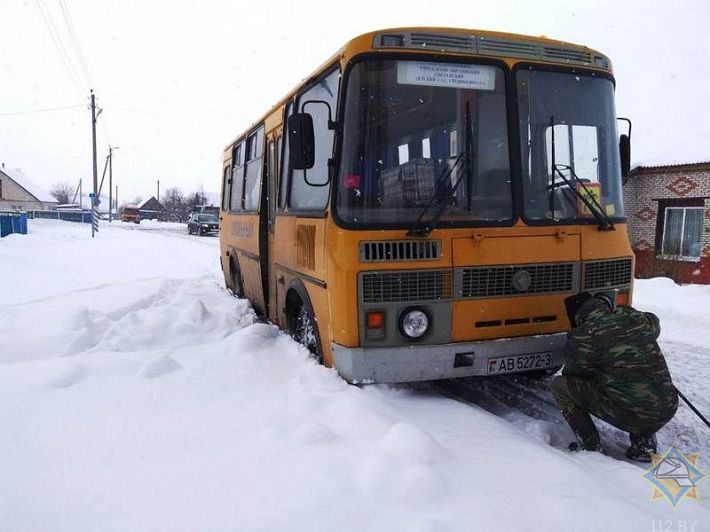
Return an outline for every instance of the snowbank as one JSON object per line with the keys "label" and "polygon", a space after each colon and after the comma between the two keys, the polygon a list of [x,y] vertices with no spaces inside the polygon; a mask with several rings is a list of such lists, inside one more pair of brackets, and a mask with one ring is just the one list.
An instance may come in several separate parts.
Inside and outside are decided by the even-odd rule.
{"label": "snowbank", "polygon": [[[496,415],[488,408],[453,400],[426,386],[349,386],[332,371],[315,364],[300,347],[271,325],[258,323],[246,301],[233,299],[223,288],[218,259],[218,239],[192,237],[163,230],[128,230],[126,224],[102,224],[100,235],[92,240],[87,228],[68,223],[32,221],[30,235],[3,238],[0,255],[0,405],[0,530],[72,531],[117,530],[403,530],[422,531],[471,530],[653,530],[654,522],[667,519],[696,521],[698,531],[710,523],[708,500],[683,502],[674,512],[665,501],[651,502],[652,489],[638,466],[593,453],[572,454],[563,450],[565,425],[519,410]],[[664,297],[663,322],[676,319],[676,307],[686,309],[683,288],[639,282],[636,301],[643,304]],[[707,377],[708,348],[686,365],[672,362],[685,379]],[[700,467],[708,472],[707,454],[701,458]],[[697,449],[698,440],[688,442],[687,452]],[[646,287],[660,292],[644,299]],[[701,338],[701,329],[683,336]]]}

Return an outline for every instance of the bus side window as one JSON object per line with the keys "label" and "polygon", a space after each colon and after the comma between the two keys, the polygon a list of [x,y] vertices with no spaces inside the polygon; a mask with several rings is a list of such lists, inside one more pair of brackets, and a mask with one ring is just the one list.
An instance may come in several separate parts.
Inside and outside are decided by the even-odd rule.
{"label": "bus side window", "polygon": [[244,150],[244,143],[243,141],[234,147],[232,158],[233,163],[232,170],[230,206],[230,211],[241,211],[243,207],[242,201],[243,191],[243,182],[244,174],[243,170]]}
{"label": "bus side window", "polygon": [[[308,181],[312,183],[326,183],[329,175],[328,159],[332,157],[333,147],[334,131],[328,128],[329,111],[327,106],[320,103],[314,103],[308,105],[300,111],[310,113],[313,119],[315,147],[315,162],[313,167],[307,171]],[[289,205],[295,209],[310,210],[324,210],[327,204],[330,186],[312,186],[306,183],[302,171],[292,172],[292,178]],[[340,72],[336,69],[318,81],[299,96],[298,103],[300,109],[304,102],[311,100],[319,100],[328,102],[332,113],[337,113],[337,98],[340,79]]]}
{"label": "bus side window", "polygon": [[281,177],[280,176],[279,169],[281,164],[283,137],[279,136],[276,140],[276,153],[275,176],[275,191],[276,195],[274,198],[274,205],[280,204],[281,199],[279,193],[281,183],[280,182]]}
{"label": "bus side window", "polygon": [[277,165],[276,144],[273,139],[268,141],[267,156],[267,179],[268,187],[267,191],[268,221],[269,229],[273,234],[274,226],[274,220],[276,208],[276,202],[277,178],[276,173]]}
{"label": "bus side window", "polygon": [[[281,153],[280,161],[281,165],[279,189],[279,196],[278,201],[279,211],[283,211],[286,204],[287,194],[290,172],[289,161],[288,129],[286,125],[283,140],[283,152],[280,148],[278,153]],[[293,112],[293,102],[289,102],[285,111],[284,124],[288,124],[288,119]]]}
{"label": "bus side window", "polygon": [[230,203],[231,183],[231,170],[228,165],[224,170],[223,182],[222,193],[222,211],[228,211]]}
{"label": "bus side window", "polygon": [[248,137],[246,147],[247,145],[246,153],[247,155],[244,188],[244,210],[254,212],[259,210],[262,177],[264,142],[264,126],[261,126],[258,130]]}

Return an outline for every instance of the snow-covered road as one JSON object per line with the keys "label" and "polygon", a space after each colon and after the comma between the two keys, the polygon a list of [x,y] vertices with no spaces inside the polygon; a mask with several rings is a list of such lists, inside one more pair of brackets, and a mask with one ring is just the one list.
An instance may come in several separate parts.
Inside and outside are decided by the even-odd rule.
{"label": "snow-covered road", "polygon": [[[626,440],[609,426],[603,429],[612,456],[564,451],[570,435],[550,401],[544,382],[492,381],[467,383],[469,403],[450,397],[434,386],[348,386],[335,372],[316,365],[301,348],[274,327],[257,322],[248,304],[224,291],[218,259],[218,238],[188,237],[183,225],[103,223],[98,238],[91,240],[88,226],[33,220],[27,236],[14,235],[0,240],[0,531],[393,530],[437,531],[454,530],[662,530],[660,522],[710,530],[710,482],[699,484],[700,501],[683,500],[675,511],[663,500],[651,501],[653,489],[641,468],[620,459]],[[676,383],[708,413],[710,287],[681,287],[660,279],[636,283],[636,306],[659,313],[663,327],[662,343]],[[685,453],[700,452],[699,469],[710,474],[710,434],[684,406],[659,436],[662,449],[674,443]]]}

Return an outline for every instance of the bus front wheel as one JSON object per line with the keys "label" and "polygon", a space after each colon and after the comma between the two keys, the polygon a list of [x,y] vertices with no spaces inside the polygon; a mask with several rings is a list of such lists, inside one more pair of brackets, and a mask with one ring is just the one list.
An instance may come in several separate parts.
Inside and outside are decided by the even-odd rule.
{"label": "bus front wheel", "polygon": [[316,320],[309,306],[302,302],[298,296],[292,296],[289,308],[289,331],[292,337],[299,343],[308,349],[311,354],[320,364],[324,363],[322,350],[320,344]]}

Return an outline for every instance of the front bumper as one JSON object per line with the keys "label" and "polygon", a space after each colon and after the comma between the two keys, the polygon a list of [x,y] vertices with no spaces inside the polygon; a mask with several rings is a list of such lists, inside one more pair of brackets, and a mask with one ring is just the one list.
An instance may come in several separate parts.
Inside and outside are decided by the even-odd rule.
{"label": "front bumper", "polygon": [[[332,343],[332,351],[334,364],[341,376],[351,383],[383,383],[408,382],[488,375],[488,359],[502,356],[545,353],[552,353],[553,368],[563,365],[563,351],[567,337],[566,333],[436,345],[408,345],[395,347],[373,348],[351,348]],[[462,359],[466,361],[466,365],[458,367]]]}

